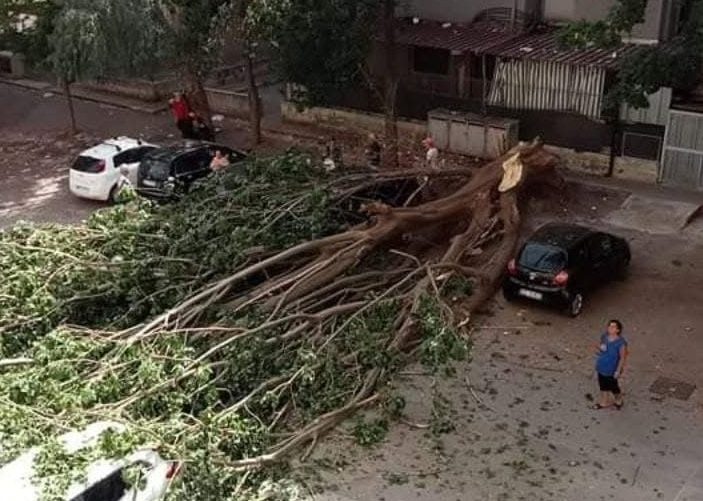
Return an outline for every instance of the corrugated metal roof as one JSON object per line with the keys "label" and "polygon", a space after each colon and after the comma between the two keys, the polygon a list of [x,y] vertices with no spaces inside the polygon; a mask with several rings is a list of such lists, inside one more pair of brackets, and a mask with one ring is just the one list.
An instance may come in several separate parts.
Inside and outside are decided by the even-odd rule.
{"label": "corrugated metal roof", "polygon": [[565,49],[561,47],[556,29],[547,29],[540,31],[527,33],[500,44],[491,47],[485,52],[491,55],[508,58],[544,61],[580,66],[590,66],[606,68],[614,68],[623,54],[636,49],[637,45],[624,45],[620,48],[611,50],[595,48],[579,49]]}
{"label": "corrugated metal roof", "polygon": [[411,20],[403,20],[399,25],[396,42],[401,44],[443,49],[461,53],[468,52],[484,52],[491,47],[508,41],[516,37],[520,33],[512,32],[502,23],[485,22],[466,24],[443,23],[432,21],[420,20],[416,23]]}

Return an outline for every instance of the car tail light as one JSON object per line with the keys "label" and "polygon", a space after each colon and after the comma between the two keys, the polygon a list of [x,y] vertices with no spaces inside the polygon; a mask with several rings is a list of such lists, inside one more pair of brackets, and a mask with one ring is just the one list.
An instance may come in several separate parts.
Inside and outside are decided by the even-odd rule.
{"label": "car tail light", "polygon": [[555,276],[553,280],[553,284],[559,286],[563,286],[567,284],[568,282],[569,276],[567,272],[565,271],[561,271]]}
{"label": "car tail light", "polygon": [[508,273],[512,276],[518,275],[517,274],[517,268],[515,259],[513,259],[508,262],[507,267]]}
{"label": "car tail light", "polygon": [[101,160],[95,167],[95,171],[96,173],[100,173],[104,172],[106,168],[106,164],[105,160]]}
{"label": "car tail light", "polygon": [[181,463],[175,461],[170,464],[168,469],[166,473],[166,478],[170,480],[174,478],[180,471],[181,467]]}

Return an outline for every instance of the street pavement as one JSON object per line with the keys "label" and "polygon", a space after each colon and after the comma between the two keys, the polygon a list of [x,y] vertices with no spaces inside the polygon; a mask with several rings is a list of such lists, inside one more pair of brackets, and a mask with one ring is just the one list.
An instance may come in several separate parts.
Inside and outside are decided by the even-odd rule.
{"label": "street pavement", "polygon": [[[699,219],[683,230],[647,232],[648,218],[620,218],[612,231],[628,237],[634,252],[630,277],[588,297],[584,313],[577,320],[529,303],[508,304],[498,297],[475,322],[473,361],[460,366],[456,378],[428,377],[419,366],[402,377],[395,388],[407,398],[406,424],[395,424],[384,443],[370,450],[350,446],[348,437],[342,432],[321,443],[314,457],[322,464],[337,464],[339,469],[319,468],[323,491],[318,500],[455,501],[491,500],[630,501],[703,501],[703,370],[703,225]],[[77,223],[103,204],[76,199],[67,190],[68,166],[80,149],[101,138],[125,134],[159,142],[174,140],[176,131],[168,114],[146,114],[89,102],[75,102],[79,126],[86,132],[77,138],[67,137],[67,105],[62,97],[0,84],[0,229],[23,219],[42,222]],[[633,353],[625,381],[627,404],[622,411],[590,409],[591,399],[597,393],[592,368],[592,346],[609,318],[621,318]],[[556,217],[607,229],[628,195],[607,190],[575,194],[567,208],[537,207],[528,227]],[[452,403],[446,413],[456,429],[437,438],[422,427],[431,421],[433,395],[437,389]],[[687,401],[664,397],[649,391],[660,376],[697,386]],[[227,120],[222,141],[240,147],[246,144],[246,133]]]}
{"label": "street pavement", "polygon": [[[103,139],[121,135],[139,137],[158,144],[178,141],[179,136],[169,113],[144,113],[93,102],[74,100],[78,127],[84,133],[73,139],[68,133],[69,124],[67,103],[63,96],[41,90],[35,91],[0,83],[0,218],[0,229],[21,220],[68,223],[80,222],[105,204],[76,198],[68,190],[68,169],[78,153],[83,149]],[[223,123],[224,130],[217,140],[242,149],[247,143],[247,132],[227,118]]]}

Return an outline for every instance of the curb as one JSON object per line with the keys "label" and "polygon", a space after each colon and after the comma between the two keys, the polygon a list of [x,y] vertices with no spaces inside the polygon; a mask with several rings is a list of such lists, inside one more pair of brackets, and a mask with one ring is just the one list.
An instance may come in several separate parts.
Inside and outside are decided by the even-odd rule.
{"label": "curb", "polygon": [[40,91],[48,91],[52,89],[52,84],[45,82],[37,81],[26,79],[15,79],[3,77],[0,77],[0,83],[13,86],[31,90]]}
{"label": "curb", "polygon": [[[79,100],[96,103],[109,105],[115,107],[153,115],[157,114],[166,110],[167,106],[163,104],[149,106],[147,105],[129,102],[124,100],[119,100],[111,99],[110,95],[105,95],[87,92],[80,89],[73,89],[71,93],[72,97]],[[64,96],[64,90],[52,87],[46,90],[58,95]]]}

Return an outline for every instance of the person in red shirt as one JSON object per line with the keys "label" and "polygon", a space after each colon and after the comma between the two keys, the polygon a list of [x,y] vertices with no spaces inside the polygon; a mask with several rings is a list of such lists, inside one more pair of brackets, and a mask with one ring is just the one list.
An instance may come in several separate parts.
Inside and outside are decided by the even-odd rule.
{"label": "person in red shirt", "polygon": [[176,122],[176,124],[184,139],[188,139],[193,137],[192,112],[189,105],[182,92],[175,92],[173,98],[169,102],[169,106]]}

